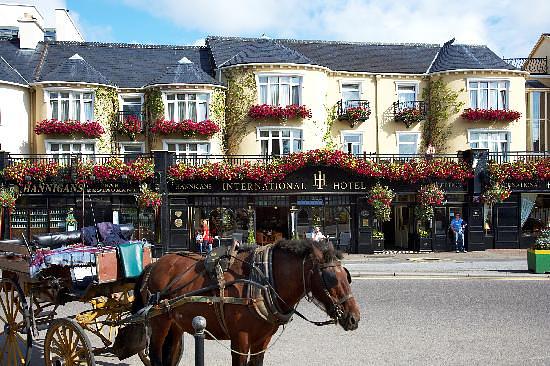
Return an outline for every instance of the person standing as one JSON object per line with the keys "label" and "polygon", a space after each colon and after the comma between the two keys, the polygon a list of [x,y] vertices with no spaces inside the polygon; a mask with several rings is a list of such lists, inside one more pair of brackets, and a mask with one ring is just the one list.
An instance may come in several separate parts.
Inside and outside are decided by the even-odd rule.
{"label": "person standing", "polygon": [[450,225],[455,237],[455,245],[456,253],[462,252],[466,252],[464,245],[464,230],[467,224],[465,222],[461,217],[460,213],[456,212],[453,219]]}
{"label": "person standing", "polygon": [[317,226],[316,226],[312,234],[312,240],[318,242],[323,240],[326,238],[322,233],[319,227]]}
{"label": "person standing", "polygon": [[203,236],[200,230],[197,230],[196,232],[196,236],[195,238],[197,246],[198,246],[199,252],[200,253],[202,254],[203,250]]}

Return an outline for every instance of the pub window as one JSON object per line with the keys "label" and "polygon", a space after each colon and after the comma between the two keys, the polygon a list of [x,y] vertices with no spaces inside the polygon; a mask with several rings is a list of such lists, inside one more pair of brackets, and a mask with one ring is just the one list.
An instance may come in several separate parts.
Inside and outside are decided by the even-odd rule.
{"label": "pub window", "polygon": [[539,236],[545,228],[550,226],[550,194],[522,193],[521,196],[521,223],[522,235],[535,238]]}
{"label": "pub window", "polygon": [[301,151],[302,149],[302,130],[293,128],[260,128],[258,131],[258,139],[260,142],[260,150],[262,155],[283,155]]}
{"label": "pub window", "polygon": [[342,132],[342,143],[343,151],[349,154],[357,155],[362,152],[362,133],[356,133]]}
{"label": "pub window", "polygon": [[166,114],[169,120],[176,121],[193,120],[191,121],[198,122],[203,121],[208,119],[208,104],[209,94],[205,93],[166,93]]}
{"label": "pub window", "polygon": [[69,155],[74,154],[92,155],[95,154],[96,148],[95,142],[91,141],[63,141],[54,140],[46,142],[46,149],[47,153],[55,157],[59,162],[64,163],[68,163],[70,158]]}
{"label": "pub window", "polygon": [[171,152],[174,152],[178,155],[186,157],[195,157],[199,156],[208,155],[210,150],[210,143],[206,142],[198,142],[175,141],[171,142],[164,142],[164,148]]}
{"label": "pub window", "polygon": [[505,153],[509,151],[510,139],[510,132],[508,131],[480,130],[482,129],[470,129],[468,131],[470,147],[473,148],[482,148],[487,149],[491,152],[496,153]]}
{"label": "pub window", "polygon": [[302,77],[295,75],[258,75],[259,91],[259,100],[260,104],[266,104],[274,106],[285,106],[293,104],[299,105],[301,101],[300,95],[301,91]]}
{"label": "pub window", "polygon": [[396,132],[397,136],[398,152],[401,155],[413,155],[418,153],[419,143],[420,137],[420,133],[412,132]]}
{"label": "pub window", "polygon": [[469,81],[468,85],[470,100],[470,108],[475,109],[477,108],[482,109],[508,109],[509,82],[504,80],[479,80],[477,81]]}
{"label": "pub window", "polygon": [[48,91],[49,105],[49,118],[62,121],[71,120],[88,121],[94,119],[93,94],[92,92],[74,91]]}

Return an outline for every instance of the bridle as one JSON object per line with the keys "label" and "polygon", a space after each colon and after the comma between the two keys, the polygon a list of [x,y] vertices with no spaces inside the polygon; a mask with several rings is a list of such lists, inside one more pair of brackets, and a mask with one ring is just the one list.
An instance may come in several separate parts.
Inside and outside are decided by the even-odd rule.
{"label": "bridle", "polygon": [[[325,271],[329,268],[339,267],[343,268],[341,262],[337,260],[322,264],[312,260],[313,267],[308,272],[307,279],[310,281],[306,281],[305,266],[306,258],[304,258],[302,265],[302,269],[304,292],[304,296],[308,302],[312,303],[325,312],[332,320],[328,322],[322,322],[329,324],[337,324],[340,319],[344,316],[343,304],[354,297],[351,292],[340,298],[336,299],[335,300],[328,290],[333,287],[327,284],[323,271]],[[323,293],[330,299],[331,305],[328,310],[326,306],[313,296],[311,289],[311,277],[315,270],[317,272],[321,280]],[[309,283],[309,291],[308,288],[307,283]]]}

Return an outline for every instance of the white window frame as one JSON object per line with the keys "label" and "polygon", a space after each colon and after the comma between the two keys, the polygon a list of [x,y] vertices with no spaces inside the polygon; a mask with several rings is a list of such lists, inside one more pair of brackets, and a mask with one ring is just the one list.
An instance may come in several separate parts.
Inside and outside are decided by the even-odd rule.
{"label": "white window frame", "polygon": [[[261,94],[260,87],[261,89],[260,77],[266,77],[268,78],[266,98],[267,98],[265,104],[271,105],[270,101],[271,99],[270,95],[271,91],[269,87],[269,77],[299,77],[298,90],[298,105],[303,105],[302,93],[304,80],[304,75],[301,73],[284,73],[270,72],[268,73],[258,73],[255,75],[257,88],[257,100],[258,104],[264,104],[264,103],[261,99]],[[292,104],[292,85],[294,84],[289,84],[289,93],[290,91],[289,100],[290,104]],[[280,105],[280,92],[279,95],[279,101],[277,105]]]}
{"label": "white window frame", "polygon": [[141,110],[141,112],[143,112],[144,106],[144,94],[142,93],[122,93],[120,94],[119,95],[119,101],[120,109],[121,113],[124,109],[124,105],[128,104],[129,105],[135,105],[135,103],[125,103],[124,100],[126,98],[140,98],[141,102],[140,104]]}
{"label": "white window frame", "polygon": [[[50,101],[50,93],[69,93],[69,119],[72,119],[84,122],[86,121],[84,114],[83,102],[82,95],[85,93],[91,93],[92,97],[91,101],[92,105],[92,117],[89,121],[95,120],[95,115],[94,111],[95,105],[95,91],[92,89],[83,88],[85,89],[63,88],[45,88],[44,91],[44,102],[46,103],[47,111],[47,115],[50,120],[52,117],[52,111]],[[73,101],[75,101],[74,96],[75,93],[80,93],[81,96],[79,100],[81,101],[80,114],[79,118],[74,118],[73,113]],[[58,105],[58,110],[59,112],[60,105]]]}
{"label": "white window frame", "polygon": [[[407,135],[416,135],[417,137],[416,143],[417,147],[415,152],[411,155],[418,154],[420,148],[420,144],[421,132],[407,131],[396,131],[396,138],[397,154],[401,155],[400,151],[399,150],[400,145],[404,144],[407,145],[411,145],[414,143],[406,142],[401,143],[400,140],[400,136]],[[404,155],[408,155],[410,154],[402,154]]]}
{"label": "white window frame", "polygon": [[[167,119],[169,118],[169,108],[168,104],[172,102],[167,99],[168,95],[175,95],[174,106],[174,117],[177,117],[177,94],[202,94],[207,96],[206,101],[206,118],[203,120],[197,118],[197,122],[201,122],[205,120],[209,119],[210,113],[210,108],[211,96],[212,92],[207,90],[201,89],[195,90],[178,90],[162,91],[162,97],[165,108],[164,112]],[[188,107],[186,110],[188,114]],[[178,122],[176,118],[173,119]],[[197,108],[194,109],[198,110]]]}
{"label": "white window frame", "polygon": [[[145,146],[144,142],[121,142],[119,143],[120,153],[125,155],[128,154],[135,154],[144,153],[145,151]],[[125,150],[125,146],[139,146],[141,151],[139,152],[128,152]]]}
{"label": "white window frame", "polygon": [[[266,140],[268,141],[272,140],[271,131],[277,131],[281,132],[284,130],[290,130],[290,153],[301,151],[304,151],[304,132],[302,128],[289,127],[275,126],[267,126],[265,127],[257,127],[256,135],[258,146],[258,150],[261,155],[262,147],[262,141]],[[295,139],[292,137],[294,131],[299,131],[301,134],[300,143],[301,141],[301,149],[294,152],[294,145],[293,143]],[[271,144],[268,143],[268,151],[267,155],[272,156],[273,154]],[[284,155],[282,152],[282,136],[279,136],[278,140],[279,140],[280,149],[281,153],[278,155]],[[270,135],[266,138],[260,136],[262,131],[268,131]]]}
{"label": "white window frame", "polygon": [[[346,146],[345,137],[348,136],[359,136],[359,140],[360,140],[358,144],[359,146],[359,150],[358,154],[361,154],[363,151],[363,133],[351,130],[349,131],[341,131],[341,137],[342,151],[348,153],[347,144]],[[352,143],[353,146],[357,143]]]}
{"label": "white window frame", "polygon": [[[470,108],[474,108],[471,102],[470,92],[475,89],[477,92],[477,108],[482,109],[490,109],[491,101],[491,97],[490,88],[488,85],[487,108],[480,106],[481,96],[479,85],[479,83],[485,82],[489,83],[494,82],[506,82],[506,88],[501,88],[497,86],[497,109],[509,110],[510,100],[510,87],[511,83],[509,78],[466,78],[466,88],[468,97],[468,101]],[[506,91],[506,106],[503,108],[498,108],[499,93],[502,89]],[[478,83],[478,88],[470,88],[470,82],[474,82]]]}
{"label": "white window frame", "polygon": [[[45,150],[48,155],[55,156],[59,156],[63,160],[67,160],[62,158],[65,156],[81,154],[83,156],[89,156],[93,159],[97,152],[97,141],[92,139],[73,140],[55,139],[46,139],[44,142],[45,146]],[[56,144],[71,144],[71,152],[55,152],[51,151],[51,143]],[[82,148],[84,144],[92,144],[94,147],[94,151],[91,153],[84,153]],[[73,152],[72,145],[79,144],[81,145],[81,152]]]}
{"label": "white window frame", "polygon": [[413,86],[414,88],[414,101],[418,101],[419,88],[420,82],[418,81],[395,81],[395,94],[398,102],[399,100],[399,87],[402,86]]}
{"label": "white window frame", "polygon": [[[198,148],[197,151],[197,155],[203,157],[209,156],[211,153],[211,148],[212,146],[210,141],[204,140],[198,140],[176,139],[166,139],[168,140],[163,140],[163,146],[164,150],[168,150],[168,144],[174,144],[178,145],[183,144],[206,144],[207,146],[207,150],[209,150],[205,153],[198,153]],[[189,154],[188,152],[182,153],[184,152],[175,151],[176,155],[185,155]]]}
{"label": "white window frame", "polygon": [[[508,149],[506,153],[510,152],[510,150],[512,142],[512,132],[511,130],[501,129],[490,129],[476,128],[472,128],[467,130],[467,142],[469,147],[473,141],[471,137],[472,132],[477,133],[503,133],[503,132],[507,134],[508,140],[507,138]],[[491,151],[489,152],[491,153],[495,153],[497,152]],[[503,153],[503,151],[498,151],[498,153]]]}

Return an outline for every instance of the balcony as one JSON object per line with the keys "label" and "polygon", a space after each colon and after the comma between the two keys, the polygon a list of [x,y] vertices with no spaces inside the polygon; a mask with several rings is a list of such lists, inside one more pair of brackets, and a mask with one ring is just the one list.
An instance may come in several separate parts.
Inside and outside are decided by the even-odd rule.
{"label": "balcony", "polygon": [[426,102],[422,101],[408,101],[404,102],[393,102],[393,109],[394,121],[399,122],[403,122],[408,129],[415,123],[417,123],[425,119],[427,115],[427,106]]}
{"label": "balcony", "polygon": [[354,127],[358,122],[362,122],[368,119],[371,113],[370,105],[369,101],[365,100],[341,100],[337,102],[337,115],[339,120],[346,120],[350,123],[350,127]]}
{"label": "balcony", "polygon": [[145,130],[146,125],[145,120],[146,120],[146,116],[144,112],[124,111],[119,111],[113,124],[113,128],[118,134],[127,135],[132,139],[134,139],[136,134],[143,133]]}
{"label": "balcony", "polygon": [[548,74],[548,57],[541,58],[507,58],[503,60],[509,64],[520,70],[529,72],[530,74],[539,75]]}

